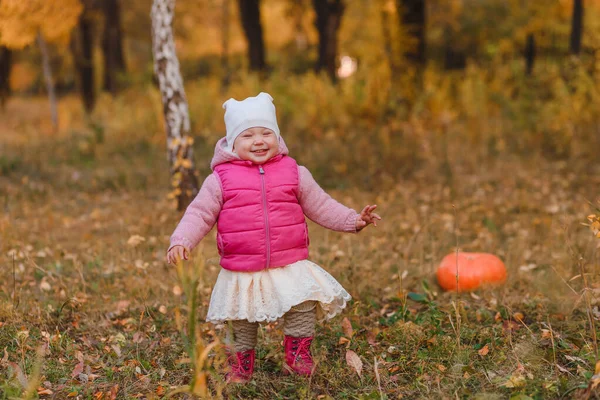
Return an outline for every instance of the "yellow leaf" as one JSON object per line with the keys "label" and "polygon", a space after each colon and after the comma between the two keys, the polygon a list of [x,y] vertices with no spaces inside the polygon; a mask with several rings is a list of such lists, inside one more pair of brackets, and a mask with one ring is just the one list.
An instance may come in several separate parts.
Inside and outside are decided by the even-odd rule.
{"label": "yellow leaf", "polygon": [[190,169],[192,166],[192,162],[188,159],[183,159],[181,163],[182,167],[186,169]]}
{"label": "yellow leaf", "polygon": [[521,322],[523,320],[524,316],[522,313],[518,312],[517,312],[513,314],[514,319]]}
{"label": "yellow leaf", "polygon": [[501,386],[508,388],[515,388],[520,387],[525,385],[525,377],[524,377],[520,375],[513,375],[504,383]]}
{"label": "yellow leaf", "polygon": [[173,288],[173,294],[176,296],[181,296],[183,292],[182,291],[181,287],[177,285],[176,284]]}
{"label": "yellow leaf", "polygon": [[484,356],[488,354],[489,352],[489,348],[487,344],[486,345],[479,350],[478,349],[478,353],[480,356]]}
{"label": "yellow leaf", "polygon": [[345,335],[350,338],[353,336],[353,329],[351,323],[347,317],[344,317],[342,321],[342,327]]}
{"label": "yellow leaf", "polygon": [[134,247],[138,246],[138,245],[146,240],[145,238],[139,235],[133,235],[128,239],[127,243],[129,246]]}

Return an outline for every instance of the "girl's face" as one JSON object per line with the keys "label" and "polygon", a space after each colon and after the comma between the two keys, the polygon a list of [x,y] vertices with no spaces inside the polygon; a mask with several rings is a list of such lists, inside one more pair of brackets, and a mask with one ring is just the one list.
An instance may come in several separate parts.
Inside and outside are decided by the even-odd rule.
{"label": "girl's face", "polygon": [[258,165],[263,164],[276,155],[277,155],[279,148],[279,142],[275,133],[270,129],[262,127],[253,127],[244,131],[235,139],[233,147],[233,152],[237,154],[242,160],[248,160]]}

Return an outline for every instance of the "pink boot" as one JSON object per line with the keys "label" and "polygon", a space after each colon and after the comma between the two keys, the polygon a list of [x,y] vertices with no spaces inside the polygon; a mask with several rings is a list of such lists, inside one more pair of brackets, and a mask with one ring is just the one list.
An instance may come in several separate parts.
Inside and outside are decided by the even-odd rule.
{"label": "pink boot", "polygon": [[285,373],[294,372],[300,375],[308,376],[312,375],[313,369],[313,361],[310,349],[311,344],[314,337],[297,337],[285,336],[284,343],[286,365],[284,371]]}
{"label": "pink boot", "polygon": [[247,383],[251,378],[254,370],[255,352],[254,348],[242,352],[230,353],[229,352],[228,363],[231,369],[229,373],[225,376],[228,383]]}

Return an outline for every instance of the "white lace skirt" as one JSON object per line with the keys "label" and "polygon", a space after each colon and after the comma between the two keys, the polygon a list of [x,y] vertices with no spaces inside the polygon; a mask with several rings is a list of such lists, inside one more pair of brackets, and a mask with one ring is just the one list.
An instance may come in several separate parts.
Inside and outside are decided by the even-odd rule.
{"label": "white lace skirt", "polygon": [[302,260],[284,267],[271,269],[255,272],[237,272],[221,269],[212,292],[208,313],[206,318],[207,322],[218,323],[230,320],[247,320],[251,322],[272,322],[280,318],[294,306],[309,300],[317,301],[317,320],[331,319],[344,309],[351,296],[333,277],[317,264],[307,260]]}

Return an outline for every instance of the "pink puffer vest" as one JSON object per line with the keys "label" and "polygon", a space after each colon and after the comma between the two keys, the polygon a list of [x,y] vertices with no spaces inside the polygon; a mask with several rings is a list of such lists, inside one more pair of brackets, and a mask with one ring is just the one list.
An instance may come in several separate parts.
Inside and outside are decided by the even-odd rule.
{"label": "pink puffer vest", "polygon": [[283,266],[308,258],[308,232],[303,211],[297,199],[299,183],[298,167],[294,159],[288,156],[277,155],[264,164],[259,166],[249,161],[233,161],[215,166],[214,171],[218,176],[222,185],[223,205],[217,221],[217,243],[222,267],[231,271],[251,272]]}

